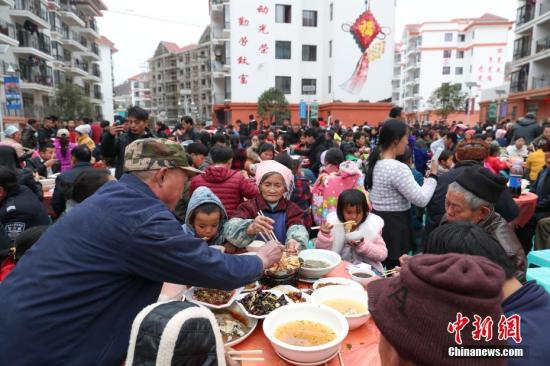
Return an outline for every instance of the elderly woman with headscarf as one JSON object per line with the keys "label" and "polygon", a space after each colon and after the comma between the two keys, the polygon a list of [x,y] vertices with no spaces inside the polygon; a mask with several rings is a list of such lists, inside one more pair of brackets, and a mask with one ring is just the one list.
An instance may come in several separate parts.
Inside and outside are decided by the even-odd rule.
{"label": "elderly woman with headscarf", "polygon": [[0,141],[0,145],[12,147],[17,152],[17,157],[21,159],[25,154],[25,150],[21,143],[21,139],[22,137],[21,133],[17,127],[12,124],[5,129],[4,134],[5,139],[2,141]]}
{"label": "elderly woman with headscarf", "polygon": [[84,124],[84,125],[77,126],[75,130],[77,134],[77,144],[80,145],[87,145],[91,152],[95,149],[95,144],[94,142],[89,135],[90,135],[91,131],[91,127],[88,125]]}
{"label": "elderly woman with headscarf", "polygon": [[261,162],[257,165],[255,178],[260,192],[258,196],[241,204],[233,214],[232,218],[224,227],[224,235],[228,241],[236,247],[243,248],[247,246],[254,240],[261,240],[268,237],[267,232],[273,232],[278,241],[287,245],[290,250],[305,248],[309,239],[309,235],[303,223],[303,213],[299,206],[287,199],[293,187],[293,175],[291,170],[276,161],[270,160]]}

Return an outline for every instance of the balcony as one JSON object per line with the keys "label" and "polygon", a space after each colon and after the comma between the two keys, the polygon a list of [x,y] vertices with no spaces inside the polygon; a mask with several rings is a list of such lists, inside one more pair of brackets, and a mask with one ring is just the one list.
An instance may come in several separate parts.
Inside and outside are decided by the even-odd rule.
{"label": "balcony", "polygon": [[525,5],[517,9],[517,11],[516,26],[519,27],[524,24],[525,24],[534,19],[535,13],[535,6],[531,5]]}
{"label": "balcony", "polygon": [[53,57],[51,55],[51,47],[50,38],[42,34],[37,35],[33,35],[23,30],[18,30],[17,34],[19,42],[19,46],[13,49],[14,54],[20,55],[35,56],[43,59],[47,61],[53,60]]}
{"label": "balcony", "polygon": [[16,28],[14,24],[12,23],[7,22],[3,20],[0,20],[0,44],[6,44],[11,46],[16,47],[19,45],[16,34]]}
{"label": "balcony", "polygon": [[525,37],[519,39],[514,42],[514,45],[513,60],[516,61],[529,56],[531,55],[531,38],[529,37]]}
{"label": "balcony", "polygon": [[91,47],[86,49],[86,50],[82,55],[82,57],[88,60],[97,61],[101,61],[101,57],[99,55],[99,50],[97,45],[93,43]]}
{"label": "balcony", "polygon": [[82,11],[83,12],[85,16],[94,17],[98,16],[96,17],[102,16],[102,11],[107,9],[104,5],[102,1],[92,0],[79,0],[78,3],[78,9]]}
{"label": "balcony", "polygon": [[87,48],[81,43],[82,37],[76,32],[72,31],[68,31],[65,29],[62,35],[62,42],[65,47],[66,48],[71,51],[80,52],[86,52]]}
{"label": "balcony", "polygon": [[550,75],[544,75],[537,77],[533,77],[533,89],[541,89],[550,87]]}
{"label": "balcony", "polygon": [[9,13],[11,17],[23,23],[24,21],[29,20],[36,24],[41,29],[49,28],[49,22],[47,10],[46,5],[39,0],[16,0],[13,8],[9,9]]}
{"label": "balcony", "polygon": [[49,0],[47,1],[49,9],[56,10],[60,9],[60,7],[59,0]]}
{"label": "balcony", "polygon": [[75,5],[61,4],[61,9],[59,12],[61,18],[67,26],[85,27],[85,21],[79,17],[77,9]]}
{"label": "balcony", "polygon": [[536,51],[537,55],[539,53],[547,50],[550,49],[550,36],[548,36],[541,39],[536,42]]}
{"label": "balcony", "polygon": [[20,63],[20,67],[21,87],[22,90],[28,90],[38,92],[49,93],[53,92],[53,79],[51,75],[51,69],[48,69],[39,71],[33,70],[36,68]]}
{"label": "balcony", "polygon": [[97,40],[101,38],[100,34],[99,34],[97,26],[95,22],[96,21],[88,21],[84,27],[78,28],[78,31],[84,36],[89,37],[89,39],[93,40]]}
{"label": "balcony", "polygon": [[82,61],[77,59],[74,60],[69,62],[66,62],[63,68],[64,71],[68,74],[70,74],[77,77],[86,77],[89,75],[88,72],[88,65]]}
{"label": "balcony", "polygon": [[84,78],[88,80],[89,80],[93,82],[99,83],[102,81],[101,78],[101,73],[98,64],[93,64],[92,67],[87,70],[88,71],[88,75]]}
{"label": "balcony", "polygon": [[510,87],[510,91],[511,93],[515,93],[522,92],[527,90],[528,84],[527,79],[519,79],[521,80],[513,81],[511,82]]}
{"label": "balcony", "polygon": [[550,1],[545,1],[540,4],[539,11],[539,16],[542,16],[550,11]]}
{"label": "balcony", "polygon": [[0,6],[7,6],[11,8],[14,7],[15,3],[14,0],[0,0]]}

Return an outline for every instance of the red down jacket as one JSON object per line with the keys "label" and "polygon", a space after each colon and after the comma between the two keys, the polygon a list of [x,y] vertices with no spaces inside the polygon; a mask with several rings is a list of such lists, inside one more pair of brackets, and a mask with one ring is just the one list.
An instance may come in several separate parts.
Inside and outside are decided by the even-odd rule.
{"label": "red down jacket", "polygon": [[204,174],[195,176],[191,181],[189,189],[190,197],[198,187],[205,186],[212,190],[221,201],[225,208],[230,219],[233,213],[240,204],[244,202],[244,198],[251,199],[257,196],[259,191],[256,185],[244,177],[240,171],[232,170],[224,166],[210,166],[205,169]]}

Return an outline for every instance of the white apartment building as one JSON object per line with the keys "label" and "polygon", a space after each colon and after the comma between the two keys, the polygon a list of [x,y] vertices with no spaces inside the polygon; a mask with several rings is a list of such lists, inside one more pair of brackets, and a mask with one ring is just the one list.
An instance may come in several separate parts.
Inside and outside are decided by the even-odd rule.
{"label": "white apartment building", "polygon": [[[102,0],[83,0],[79,1],[61,0],[0,0],[0,45],[4,46],[0,55],[2,76],[19,76],[23,110],[4,110],[4,120],[8,122],[31,117],[41,119],[47,114],[54,95],[54,87],[60,83],[69,82],[79,85],[95,106],[95,116],[89,116],[95,119],[103,115],[102,107],[103,103],[101,92],[102,75],[99,63],[101,59],[98,43],[100,38],[95,19],[102,11],[107,9]],[[4,94],[1,100],[5,100]]]}
{"label": "white apartment building", "polygon": [[137,106],[151,112],[152,105],[152,101],[150,77],[150,72],[145,72],[131,77],[123,83],[115,87],[115,105],[117,110],[123,111],[127,109],[131,106]]}
{"label": "white apartment building", "polygon": [[438,22],[427,22],[420,24],[410,24],[405,27],[402,39],[401,56],[397,57],[393,74],[397,76],[397,69],[402,68],[400,89],[394,89],[394,102],[404,107],[406,112],[416,114],[417,118],[427,119],[436,117],[431,114],[432,107],[428,102],[433,92],[444,83],[461,84],[463,91],[476,100],[476,111],[480,98],[480,91],[502,85],[505,80],[505,65],[507,61],[507,51],[509,32],[513,25],[510,20],[490,14],[485,14],[478,18],[456,19]]}
{"label": "white apartment building", "polygon": [[546,102],[550,96],[550,0],[519,0],[518,4],[513,55],[512,70],[510,84],[510,94],[507,101],[507,116],[514,119],[521,117],[530,111],[541,117],[550,117],[550,105]]}
{"label": "white apartment building", "polygon": [[102,101],[102,118],[111,121],[113,120],[115,111],[114,107],[114,91],[113,54],[118,51],[115,47],[114,43],[104,36],[102,36],[98,42],[101,60],[99,64],[100,74],[102,77],[102,81],[100,85],[100,95],[98,95]]}
{"label": "white apartment building", "polygon": [[[376,102],[391,98],[394,44],[395,0],[368,0],[371,12],[381,28],[370,44],[368,70],[361,69],[364,79],[349,82],[363,54],[350,31],[351,26],[366,9],[365,0],[299,0],[293,1],[265,0],[258,4],[245,0],[210,0],[210,7],[212,35],[213,108],[221,120],[230,112],[234,112],[233,117],[255,112],[255,104],[261,94],[269,88],[276,87],[283,91],[290,104],[316,101],[321,105],[334,102],[355,103],[362,101]],[[361,22],[360,27],[366,34],[376,30],[374,23]]]}
{"label": "white apartment building", "polygon": [[402,83],[402,75],[405,69],[405,64],[402,58],[402,50],[403,46],[401,43],[397,43],[395,47],[394,56],[392,84],[392,101],[397,104],[399,104],[403,90],[404,85]]}

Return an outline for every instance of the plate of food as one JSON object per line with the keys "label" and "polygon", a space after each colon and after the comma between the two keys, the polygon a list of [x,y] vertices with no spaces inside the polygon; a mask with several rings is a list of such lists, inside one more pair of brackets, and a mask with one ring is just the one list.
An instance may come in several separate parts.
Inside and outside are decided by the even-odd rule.
{"label": "plate of food", "polygon": [[328,278],[323,278],[316,281],[313,285],[313,289],[314,291],[324,287],[331,286],[348,286],[356,288],[356,289],[364,291],[364,289],[362,285],[350,279],[341,277],[326,277]]}
{"label": "plate of food", "polygon": [[294,273],[299,272],[301,265],[300,259],[296,253],[289,252],[285,251],[282,256],[279,262],[270,267],[265,270],[265,274],[271,276],[287,276]]}
{"label": "plate of food", "polygon": [[215,316],[221,332],[223,340],[225,346],[232,347],[242,342],[249,337],[255,329],[258,323],[258,319],[251,318],[246,315],[240,306],[234,303],[229,307],[225,309],[212,310]]}
{"label": "plate of food", "polygon": [[272,290],[281,291],[291,302],[296,303],[306,303],[311,301],[311,297],[308,293],[293,286],[287,285],[279,285],[279,286],[272,288]]}
{"label": "plate of food", "polygon": [[250,292],[255,291],[261,288],[261,285],[258,280],[254,282],[249,284],[243,287],[242,293],[246,293]]}
{"label": "plate of food", "polygon": [[285,296],[283,292],[275,290],[259,290],[246,294],[242,294],[238,297],[237,304],[240,306],[247,316],[257,319],[263,319],[273,311],[290,303],[290,300]]}
{"label": "plate of food", "polygon": [[188,301],[192,301],[203,305],[209,308],[214,309],[221,309],[229,307],[241,293],[242,288],[230,291],[226,290],[209,289],[197,287],[192,287],[186,292],[185,297]]}

